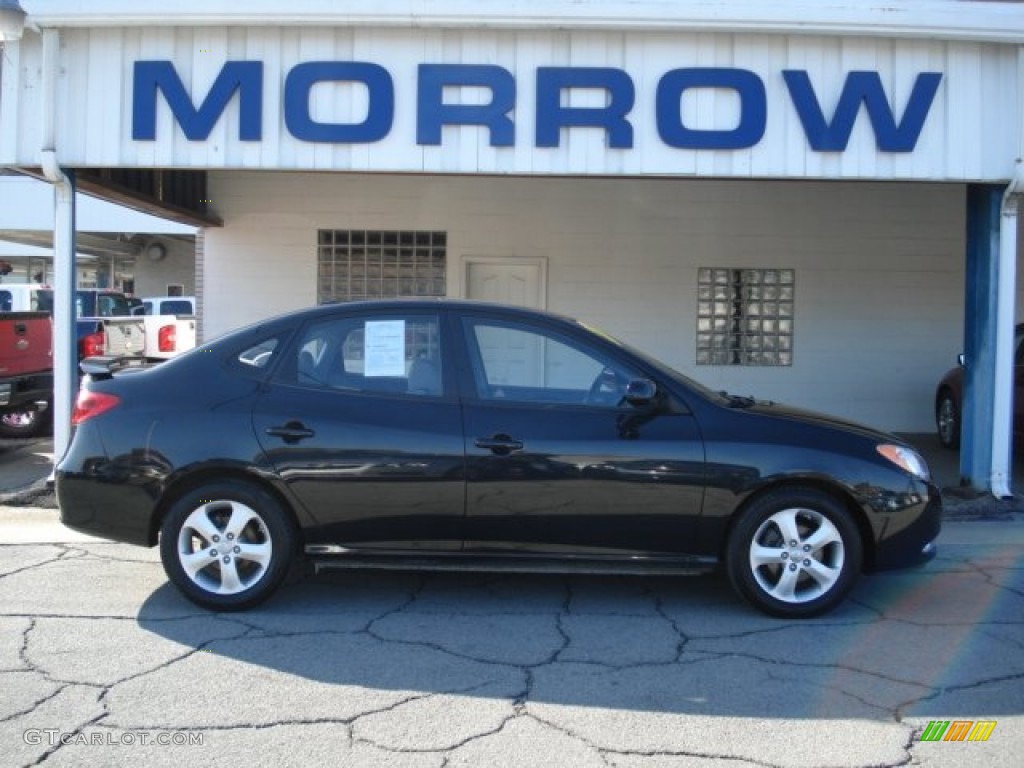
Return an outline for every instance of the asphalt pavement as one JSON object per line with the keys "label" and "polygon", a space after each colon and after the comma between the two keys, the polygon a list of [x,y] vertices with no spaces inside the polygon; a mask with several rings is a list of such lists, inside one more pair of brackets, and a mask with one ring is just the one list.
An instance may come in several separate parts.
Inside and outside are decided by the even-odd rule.
{"label": "asphalt pavement", "polygon": [[29,502],[42,495],[40,491],[51,474],[53,467],[53,446],[51,438],[29,439],[10,439],[0,438],[0,506],[9,503]]}
{"label": "asphalt pavement", "polygon": [[[767,618],[740,602],[718,576],[667,578],[357,572],[327,572],[286,588],[260,608],[241,614],[214,614],[192,606],[167,584],[156,551],[68,536],[49,509],[0,508],[0,599],[0,764],[61,766],[303,765],[630,768],[881,766],[1019,766],[1024,739],[1024,520],[949,521],[941,535],[938,558],[922,569],[865,576],[846,603],[826,617],[800,622]],[[928,741],[922,737],[940,727],[962,731],[987,733],[987,741]]]}
{"label": "asphalt pavement", "polygon": [[[788,621],[762,616],[738,599],[718,576],[680,578],[358,572],[324,572],[282,590],[263,606],[241,614],[216,614],[197,608],[168,585],[156,551],[91,539],[61,527],[55,509],[33,505],[31,493],[7,491],[17,506],[0,504],[0,764],[63,766],[299,765],[661,768],[709,766],[1018,766],[1024,745],[1024,517],[1013,503],[981,498],[947,516],[936,559],[923,568],[865,576],[839,609],[813,621]],[[0,478],[14,465],[40,465],[47,445],[27,444],[0,455]],[[986,740],[930,739],[939,735],[976,734]],[[42,475],[26,486],[46,493]]]}

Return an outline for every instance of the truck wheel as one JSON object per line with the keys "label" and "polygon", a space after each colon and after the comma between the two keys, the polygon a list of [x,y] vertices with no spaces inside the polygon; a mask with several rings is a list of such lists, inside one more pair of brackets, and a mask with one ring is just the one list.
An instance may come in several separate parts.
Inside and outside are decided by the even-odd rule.
{"label": "truck wheel", "polygon": [[41,411],[33,407],[26,406],[18,409],[4,412],[0,417],[0,437],[9,438],[30,438],[44,434],[48,429],[51,423],[49,409]]}

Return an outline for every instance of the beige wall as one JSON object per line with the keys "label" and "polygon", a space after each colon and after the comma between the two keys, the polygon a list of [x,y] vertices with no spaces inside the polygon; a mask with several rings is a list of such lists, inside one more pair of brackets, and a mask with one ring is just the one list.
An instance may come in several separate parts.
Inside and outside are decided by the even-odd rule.
{"label": "beige wall", "polygon": [[184,295],[193,295],[195,291],[196,264],[194,238],[183,240],[160,239],[167,249],[164,258],[158,261],[150,260],[144,252],[136,258],[134,271],[135,287],[135,295],[139,297],[158,296],[167,295],[167,286],[171,284],[182,284]]}
{"label": "beige wall", "polygon": [[[581,317],[650,352],[710,386],[823,410],[896,431],[930,431],[933,386],[961,349],[964,296],[964,186],[947,184],[719,181],[680,179],[587,179],[495,177],[438,177],[224,172],[210,174],[211,205],[226,226],[205,231],[204,328],[206,338],[264,317],[316,302],[316,237],[318,228],[447,230],[449,295],[459,295],[461,259],[466,256],[542,257],[548,261],[548,308]],[[793,366],[770,368],[695,366],[696,269],[703,266],[786,268],[796,269],[796,310]]]}

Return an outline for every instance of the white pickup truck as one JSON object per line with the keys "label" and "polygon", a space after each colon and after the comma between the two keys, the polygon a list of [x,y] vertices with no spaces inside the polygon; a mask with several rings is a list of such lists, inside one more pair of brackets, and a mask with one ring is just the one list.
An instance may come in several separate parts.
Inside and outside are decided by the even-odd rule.
{"label": "white pickup truck", "polygon": [[144,297],[141,304],[132,309],[132,313],[142,317],[145,327],[145,348],[144,355],[147,359],[155,361],[169,359],[196,346],[195,297],[176,296]]}

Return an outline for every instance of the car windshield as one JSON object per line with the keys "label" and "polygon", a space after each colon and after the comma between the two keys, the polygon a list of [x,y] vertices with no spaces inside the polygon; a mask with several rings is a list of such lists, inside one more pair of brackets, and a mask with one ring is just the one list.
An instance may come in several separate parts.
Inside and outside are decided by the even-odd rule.
{"label": "car windshield", "polygon": [[[95,293],[95,317],[122,317],[131,315],[131,302],[121,293],[107,293],[78,290],[76,294],[76,317],[91,316],[86,314],[86,309],[89,305],[88,299],[90,293]],[[39,311],[48,311],[52,313],[54,302],[54,293],[52,289],[39,290],[35,301],[38,305]]]}
{"label": "car windshield", "polygon": [[121,294],[113,293],[106,294],[102,293],[97,295],[96,306],[97,316],[102,317],[116,317],[129,316],[131,313],[131,306],[126,297]]}
{"label": "car windshield", "polygon": [[193,314],[193,307],[190,301],[186,300],[171,300],[163,302],[160,308],[160,314],[169,315],[189,315]]}

